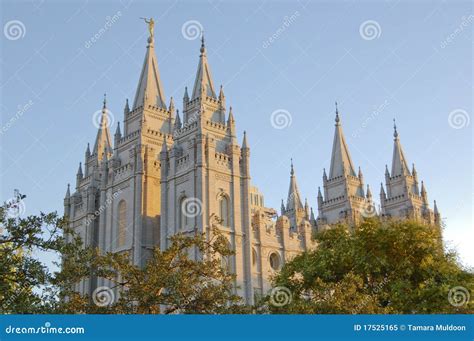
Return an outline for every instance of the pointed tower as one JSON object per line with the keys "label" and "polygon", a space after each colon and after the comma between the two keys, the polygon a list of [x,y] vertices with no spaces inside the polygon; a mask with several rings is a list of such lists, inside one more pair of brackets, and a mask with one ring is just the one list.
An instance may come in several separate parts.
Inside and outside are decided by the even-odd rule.
{"label": "pointed tower", "polygon": [[298,187],[293,164],[293,160],[291,158],[290,181],[288,193],[284,215],[288,217],[290,221],[291,230],[296,231],[298,227],[305,218],[306,220],[306,207],[303,206],[300,193]]}
{"label": "pointed tower", "polygon": [[225,125],[225,99],[222,90],[220,93],[219,98],[216,93],[210,68],[208,61],[204,37],[202,35],[199,60],[192,93],[190,99],[186,87],[184,99],[183,98],[184,105],[183,109],[184,113],[183,118],[184,124],[188,124],[197,121],[205,122],[209,121]]}
{"label": "pointed tower", "polygon": [[383,216],[388,217],[408,218],[423,221],[432,224],[439,224],[439,219],[436,219],[436,215],[429,207],[427,192],[423,182],[421,184],[421,192],[418,188],[418,174],[413,163],[412,172],[409,171],[408,164],[401,143],[396,125],[394,119],[394,143],[392,161],[391,174],[386,166],[385,177],[386,192],[381,186],[381,212]]}
{"label": "pointed tower", "polygon": [[159,70],[154,48],[154,37],[150,36],[148,39],[147,49],[137,88],[133,105],[133,110],[134,110],[143,105],[144,107],[145,99],[149,100],[151,105],[159,108],[166,109],[166,105],[164,91],[161,83]]}
{"label": "pointed tower", "polygon": [[318,228],[341,221],[345,221],[353,223],[358,221],[365,215],[369,202],[364,192],[363,176],[360,167],[357,175],[345,140],[342,128],[339,112],[336,104],[335,131],[333,143],[329,176],[326,175],[326,171],[323,172],[323,176],[324,198],[319,190],[318,193],[318,207],[319,215],[317,221]]}
{"label": "pointed tower", "polygon": [[104,94],[103,108],[102,108],[100,121],[99,126],[93,150],[93,155],[97,158],[100,163],[104,155],[104,150],[108,158],[112,153],[112,146],[109,128],[110,123],[109,120],[109,113],[107,107],[106,99],[106,95]]}
{"label": "pointed tower", "polygon": [[[248,302],[253,299],[251,269],[249,262],[251,255],[250,249],[251,227],[251,205],[255,208],[262,205],[257,194],[251,202],[250,169],[250,150],[245,132],[241,146],[237,141],[236,118],[230,110],[227,122],[223,120],[223,111],[224,98],[222,92],[219,99],[216,94],[206,53],[204,37],[201,42],[199,61],[191,99],[185,89],[182,127],[178,134],[174,134],[173,147],[167,152],[160,153],[161,171],[161,248],[165,250],[169,245],[171,236],[180,232],[188,233],[201,232],[207,234],[213,233],[211,227],[217,227],[227,236],[231,245],[241,245],[235,248],[235,253],[229,263],[236,276],[236,282],[239,287],[236,291]],[[190,201],[200,206],[199,215],[186,216],[187,206]]]}
{"label": "pointed tower", "polygon": [[191,100],[206,96],[217,99],[216,94],[214,87],[212,78],[210,68],[208,64],[206,50],[205,46],[204,35],[202,35],[201,42],[200,57],[195,80]]}

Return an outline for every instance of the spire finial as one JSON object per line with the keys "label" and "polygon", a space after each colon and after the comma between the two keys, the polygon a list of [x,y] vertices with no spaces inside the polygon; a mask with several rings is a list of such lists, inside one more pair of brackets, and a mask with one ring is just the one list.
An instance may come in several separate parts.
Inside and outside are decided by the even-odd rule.
{"label": "spire finial", "polygon": [[107,108],[106,107],[106,93],[104,93],[103,105],[103,109]]}
{"label": "spire finial", "polygon": [[290,172],[291,176],[294,176],[294,172],[293,159],[292,158],[290,159],[291,165],[291,171]]}
{"label": "spire finial", "polygon": [[336,112],[336,116],[335,120],[336,124],[339,124],[340,121],[337,102],[336,100],[335,104]]}
{"label": "spire finial", "polygon": [[396,123],[395,117],[393,120],[394,126],[393,125],[394,131],[394,138],[397,138],[398,137],[398,133]]}
{"label": "spire finial", "polygon": [[204,30],[202,30],[201,37],[201,47],[200,51],[202,55],[203,54],[205,53],[205,43],[204,34]]}

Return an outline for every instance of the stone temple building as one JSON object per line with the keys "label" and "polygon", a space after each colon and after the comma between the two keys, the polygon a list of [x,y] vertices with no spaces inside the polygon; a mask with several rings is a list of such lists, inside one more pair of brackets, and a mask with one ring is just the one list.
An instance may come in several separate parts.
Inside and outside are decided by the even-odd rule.
{"label": "stone temple building", "polygon": [[[173,98],[167,100],[160,78],[153,34],[148,38],[143,66],[132,105],[126,100],[123,115],[123,126],[118,123],[112,140],[107,105],[105,97],[96,138],[92,149],[87,145],[84,162],[79,164],[74,191],[68,187],[64,202],[64,209],[71,225],[87,246],[95,246],[106,252],[129,252],[133,263],[139,266],[144,265],[153,247],[167,248],[171,236],[177,233],[193,234],[200,231],[208,236],[214,226],[226,236],[235,255],[225,260],[225,266],[236,275],[235,291],[248,303],[253,302],[255,295],[262,295],[270,289],[269,276],[282,267],[285,262],[301,252],[316,247],[311,237],[314,232],[341,221],[352,223],[377,214],[369,186],[365,187],[361,169],[356,173],[342,129],[341,118],[336,106],[335,130],[329,174],[323,171],[323,193],[318,190],[318,213],[316,218],[307,201],[303,202],[298,188],[294,166],[291,162],[289,190],[286,203],[282,202],[280,215],[275,209],[265,207],[263,194],[251,183],[250,144],[244,131],[240,144],[237,137],[236,119],[240,115],[227,108],[223,87],[216,89],[207,57],[205,42],[202,38],[195,81],[191,93],[185,87],[181,114],[176,108]],[[422,181],[420,191],[415,167],[409,171],[396,128],[391,174],[386,170],[386,192],[382,184],[380,216],[421,219],[439,225],[440,215],[435,204],[433,212],[429,207],[425,186]],[[76,291],[91,295],[96,287],[110,284],[100,278],[88,278],[77,284]]]}

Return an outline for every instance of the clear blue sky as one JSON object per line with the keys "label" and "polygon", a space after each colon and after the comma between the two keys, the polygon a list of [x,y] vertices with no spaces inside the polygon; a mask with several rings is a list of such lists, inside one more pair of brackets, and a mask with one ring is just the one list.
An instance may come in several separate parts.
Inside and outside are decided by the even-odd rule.
{"label": "clear blue sky", "polygon": [[[91,116],[101,107],[103,93],[107,92],[109,107],[117,120],[121,120],[125,98],[133,98],[146,47],[146,26],[138,17],[154,16],[157,56],[166,98],[173,97],[180,108],[185,85],[192,87],[199,56],[199,40],[187,40],[182,33],[183,24],[194,19],[204,28],[210,64],[216,86],[224,83],[227,105],[233,106],[239,137],[247,129],[251,152],[252,181],[265,195],[267,205],[277,208],[286,195],[289,181],[289,159],[293,158],[301,192],[316,210],[317,187],[322,185],[322,168],[328,168],[334,129],[334,100],[338,101],[346,138],[356,167],[360,165],[377,201],[380,184],[384,179],[384,165],[392,161],[392,118],[396,117],[402,143],[409,162],[415,162],[420,177],[427,186],[430,202],[436,198],[446,224],[445,239],[459,249],[464,263],[474,265],[472,205],[473,194],[472,95],[472,43],[473,14],[471,2],[387,1],[367,2],[339,1],[250,1],[246,2],[196,1],[122,1],[1,1],[1,95],[2,131],[0,148],[2,200],[12,197],[14,187],[27,194],[26,213],[64,209],[62,202],[68,181],[74,186],[78,163],[83,160],[86,142],[93,143],[96,132]],[[271,113],[282,108],[291,114],[291,125],[276,130],[271,123]],[[21,21],[19,37],[4,28],[11,20]],[[360,31],[361,25],[369,19],[375,31]],[[103,31],[108,17],[119,17]],[[94,43],[87,43],[96,33],[99,37]],[[18,115],[18,106],[28,108]],[[448,121],[452,111],[457,120]]]}

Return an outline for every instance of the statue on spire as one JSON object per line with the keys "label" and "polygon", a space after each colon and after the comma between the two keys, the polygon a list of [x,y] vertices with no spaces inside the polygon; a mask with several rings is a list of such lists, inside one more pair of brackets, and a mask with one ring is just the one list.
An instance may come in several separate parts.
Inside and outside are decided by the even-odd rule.
{"label": "statue on spire", "polygon": [[150,17],[149,19],[142,17],[141,18],[146,22],[144,23],[148,24],[148,28],[150,36],[150,38],[153,38],[154,36],[154,22],[153,18]]}

